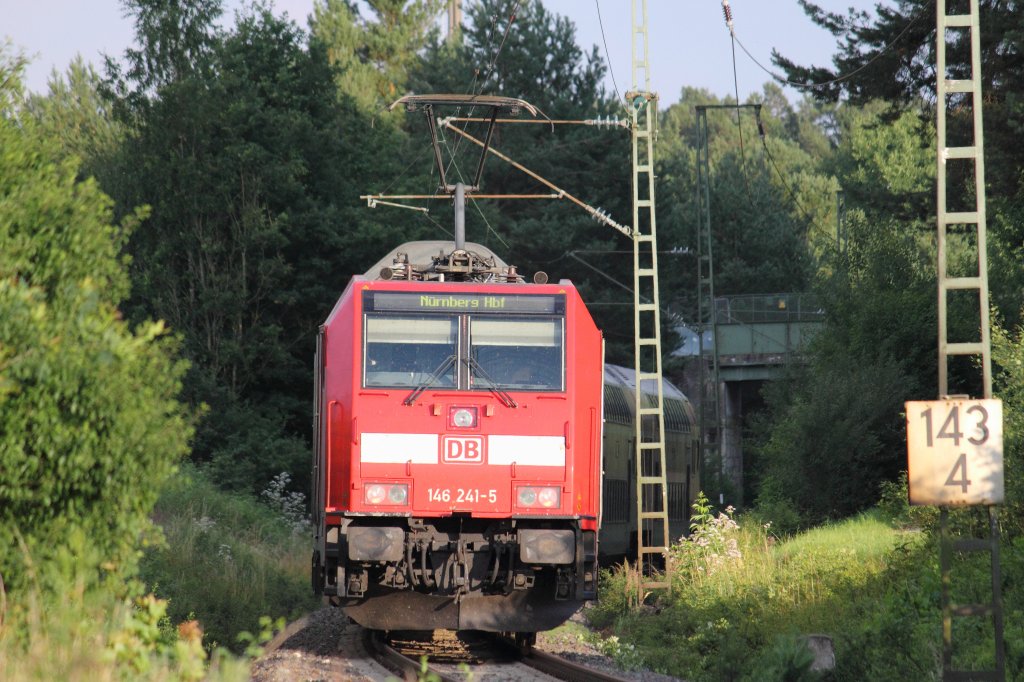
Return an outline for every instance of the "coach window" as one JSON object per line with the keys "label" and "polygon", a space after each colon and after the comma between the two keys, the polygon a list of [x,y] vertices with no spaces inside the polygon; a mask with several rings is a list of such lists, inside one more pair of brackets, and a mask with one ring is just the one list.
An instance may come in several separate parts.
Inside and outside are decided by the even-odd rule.
{"label": "coach window", "polygon": [[[456,382],[458,325],[457,318],[449,316],[380,315],[368,314],[366,318],[364,354],[364,386],[395,387],[414,387],[428,381],[435,387],[454,387]],[[436,371],[438,375],[431,382],[431,377]]]}
{"label": "coach window", "polygon": [[472,316],[470,323],[470,352],[472,360],[470,367],[471,389],[486,389],[491,381],[502,388],[511,390],[564,391],[563,318],[497,318]]}

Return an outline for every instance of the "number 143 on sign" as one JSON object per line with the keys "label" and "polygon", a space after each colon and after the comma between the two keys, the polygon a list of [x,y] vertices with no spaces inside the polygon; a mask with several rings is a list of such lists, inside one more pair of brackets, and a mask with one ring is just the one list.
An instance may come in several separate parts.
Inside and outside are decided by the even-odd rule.
{"label": "number 143 on sign", "polygon": [[1002,503],[1004,497],[1002,402],[994,399],[981,400],[952,399],[951,400],[905,402],[907,421],[908,467],[910,503],[917,505],[986,505]]}

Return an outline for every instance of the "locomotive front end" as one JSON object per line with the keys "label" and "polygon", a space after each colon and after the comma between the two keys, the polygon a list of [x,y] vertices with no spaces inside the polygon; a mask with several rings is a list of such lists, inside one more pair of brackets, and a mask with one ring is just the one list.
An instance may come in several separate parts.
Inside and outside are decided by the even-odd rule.
{"label": "locomotive front end", "polygon": [[355,279],[323,328],[318,352],[317,415],[320,440],[314,465],[317,535],[313,563],[313,586],[363,626],[383,630],[468,629],[533,633],[556,626],[597,593],[597,523],[600,498],[602,338],[576,291],[567,281],[554,286],[359,280]]}

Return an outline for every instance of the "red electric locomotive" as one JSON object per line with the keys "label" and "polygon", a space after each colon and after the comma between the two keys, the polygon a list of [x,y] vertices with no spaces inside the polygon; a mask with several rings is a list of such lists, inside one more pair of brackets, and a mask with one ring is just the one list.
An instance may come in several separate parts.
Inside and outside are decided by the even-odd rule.
{"label": "red electric locomotive", "polygon": [[531,283],[481,245],[414,241],[397,248],[364,276],[354,276],[319,332],[316,359],[314,487],[315,544],[312,569],[313,587],[364,627],[385,630],[468,629],[528,633],[555,627],[597,592],[597,536],[601,489],[603,339],[572,283]]}

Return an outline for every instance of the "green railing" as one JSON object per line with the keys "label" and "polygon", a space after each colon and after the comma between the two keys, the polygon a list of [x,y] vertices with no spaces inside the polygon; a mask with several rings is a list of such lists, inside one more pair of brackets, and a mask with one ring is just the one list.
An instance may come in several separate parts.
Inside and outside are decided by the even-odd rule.
{"label": "green railing", "polygon": [[823,320],[824,313],[816,295],[805,293],[780,293],[780,294],[746,295],[716,297],[715,302],[716,321],[718,325],[729,324],[783,323],[792,322],[819,322]]}

